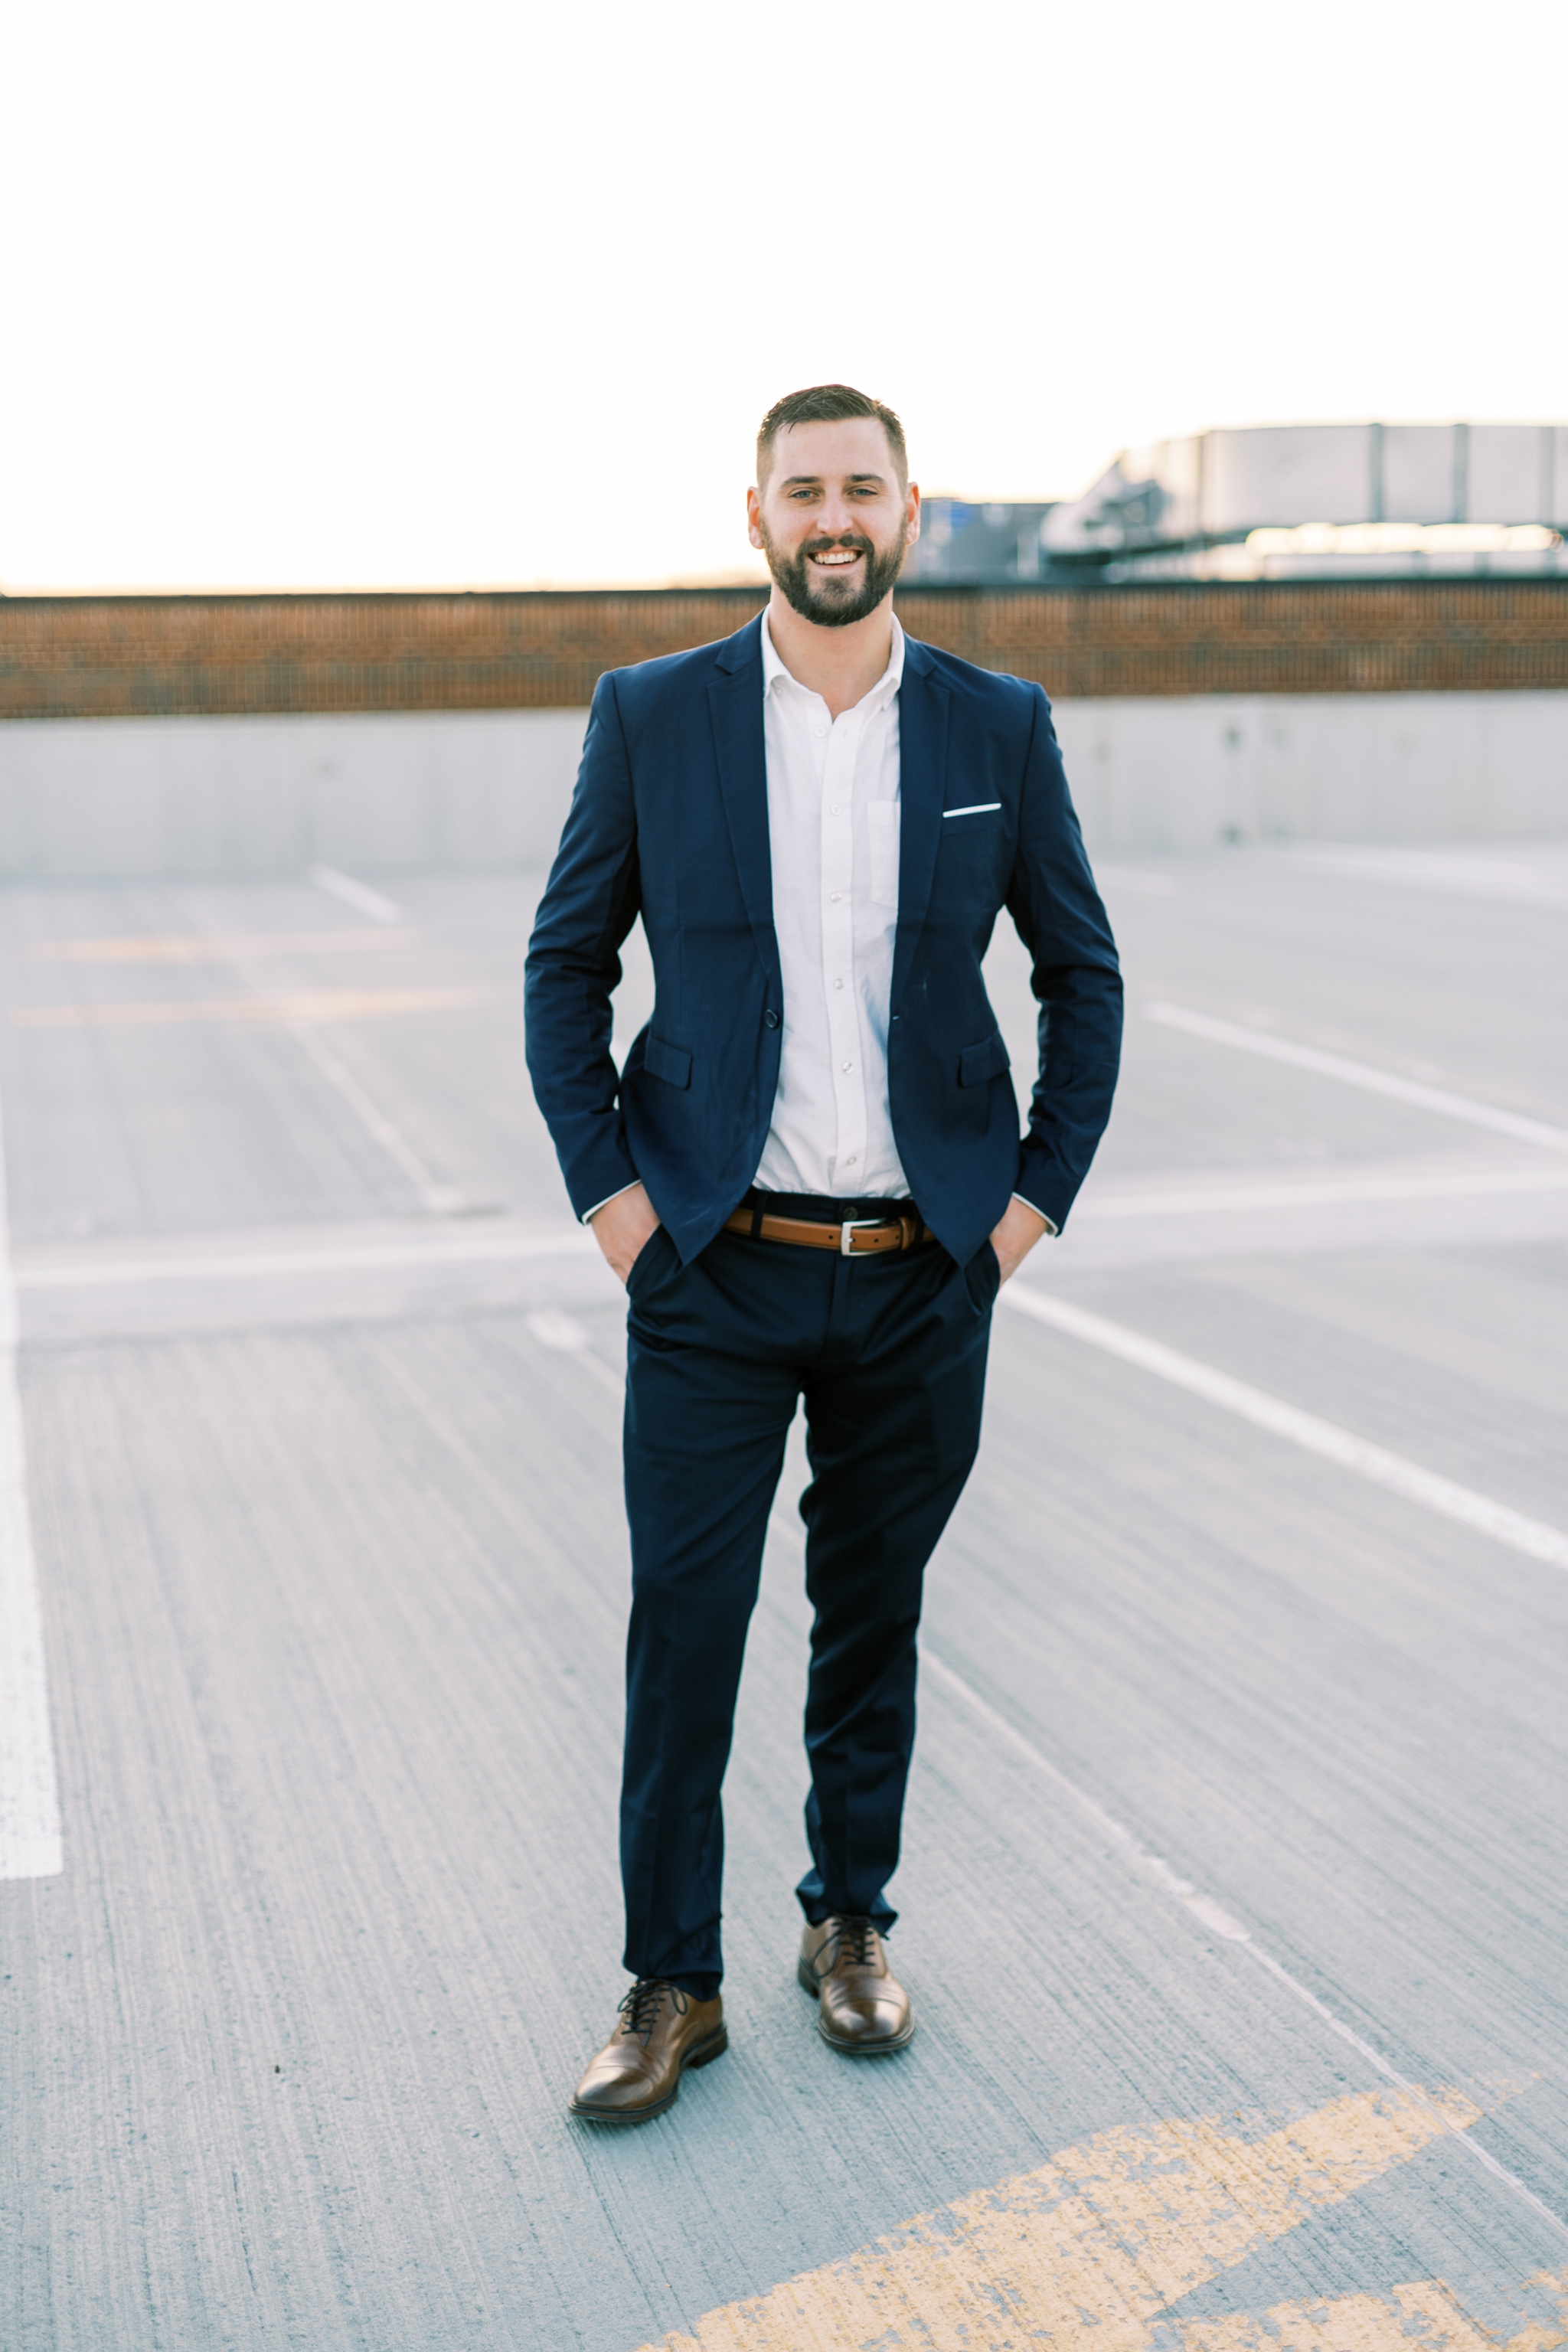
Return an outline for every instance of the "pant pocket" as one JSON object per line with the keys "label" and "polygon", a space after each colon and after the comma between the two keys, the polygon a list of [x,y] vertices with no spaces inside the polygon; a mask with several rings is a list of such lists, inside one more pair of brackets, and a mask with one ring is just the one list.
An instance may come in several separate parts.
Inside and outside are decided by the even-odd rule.
{"label": "pant pocket", "polygon": [[648,1238],[639,1252],[629,1271],[626,1286],[628,1301],[638,1302],[648,1285],[656,1279],[661,1268],[668,1270],[668,1255],[673,1247],[667,1229],[660,1223]]}
{"label": "pant pocket", "polygon": [[982,1308],[994,1304],[1001,1287],[1001,1266],[993,1244],[988,1238],[963,1271],[972,1296]]}

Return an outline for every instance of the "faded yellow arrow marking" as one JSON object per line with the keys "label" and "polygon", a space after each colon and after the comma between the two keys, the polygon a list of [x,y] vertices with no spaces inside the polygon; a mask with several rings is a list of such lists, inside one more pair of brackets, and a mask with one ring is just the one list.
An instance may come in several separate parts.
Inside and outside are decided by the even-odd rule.
{"label": "faded yellow arrow marking", "polygon": [[[1460,2092],[1412,2090],[1353,2094],[1258,2140],[1226,2133],[1215,2120],[1178,2120],[1103,2133],[1032,2171],[914,2219],[860,2251],[700,2318],[691,2333],[666,2336],[661,2352],[1018,2352],[1026,2338],[1063,2352],[1144,2352],[1151,2324],[1177,2299],[1418,2153],[1451,2127],[1468,2128],[1483,2111]],[[1216,2337],[1194,2352],[1240,2352]]]}
{"label": "faded yellow arrow marking", "polygon": [[1542,2275],[1530,2284],[1563,2297],[1559,2321],[1532,2321],[1503,2343],[1467,2314],[1444,2281],[1396,2285],[1386,2297],[1362,2294],[1319,2303],[1280,2304],[1259,2315],[1241,2315],[1181,2326],[1184,2352],[1553,2352],[1568,2339],[1568,2276]]}

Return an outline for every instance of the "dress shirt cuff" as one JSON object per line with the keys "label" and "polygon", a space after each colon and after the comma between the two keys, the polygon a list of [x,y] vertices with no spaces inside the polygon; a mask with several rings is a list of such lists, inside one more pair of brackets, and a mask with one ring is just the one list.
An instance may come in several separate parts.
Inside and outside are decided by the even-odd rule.
{"label": "dress shirt cuff", "polygon": [[625,1193],[637,1187],[641,1179],[634,1179],[631,1182],[619,1188],[583,1213],[580,1221],[583,1225],[587,1226],[602,1208],[616,1198],[623,1197]]}
{"label": "dress shirt cuff", "polygon": [[1033,1213],[1041,1219],[1045,1226],[1047,1236],[1057,1237],[1059,1234],[1060,1229],[1051,1218],[1033,1202],[1028,1201],[1021,1194],[1015,1191],[1011,1197],[1031,1210]]}

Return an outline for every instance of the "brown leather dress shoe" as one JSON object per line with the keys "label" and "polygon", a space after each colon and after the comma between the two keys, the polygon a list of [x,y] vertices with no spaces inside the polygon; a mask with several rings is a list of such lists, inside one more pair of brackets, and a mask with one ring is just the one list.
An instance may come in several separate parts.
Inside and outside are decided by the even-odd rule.
{"label": "brown leather dress shoe", "polygon": [[583,2076],[571,2102],[571,2113],[585,2119],[621,2125],[637,2124],[663,2113],[676,2102],[684,2069],[707,2064],[728,2047],[721,1998],[700,2002],[665,1980],[639,1979],[620,2005],[621,2022]]}
{"label": "brown leather dress shoe", "polygon": [[818,2032],[832,2047],[847,2054],[878,2055],[903,2049],[913,2036],[914,2022],[910,1997],[889,1970],[881,1937],[869,1919],[831,1916],[818,1926],[805,1927],[796,1972],[801,1985],[819,2001]]}

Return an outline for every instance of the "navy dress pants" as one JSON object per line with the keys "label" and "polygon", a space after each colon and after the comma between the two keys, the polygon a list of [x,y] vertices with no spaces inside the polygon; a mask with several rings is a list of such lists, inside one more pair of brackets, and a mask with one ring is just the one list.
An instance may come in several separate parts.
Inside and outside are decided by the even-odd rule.
{"label": "navy dress pants", "polygon": [[[915,1727],[916,1643],[924,1567],[962,1491],[978,1446],[990,1323],[1000,1272],[989,1244],[963,1268],[935,1244],[856,1257],[722,1233],[686,1267],[662,1227],[639,1254],[630,1276],[624,1473],[634,1568],[620,1840],[630,1970],[710,1999],[721,1984],[721,1796],[748,1623],[757,1597],[767,1523],[797,1402],[804,1399],[812,1482],[801,1501],[813,1624],[805,1736],[811,1777],[805,1824],[813,1864],[797,1890],[808,1920],[846,1914],[892,1926],[884,1888],[895,1867]],[[768,1210],[834,1222],[841,1215],[886,1213],[889,1203],[839,1203],[765,1195]]]}

